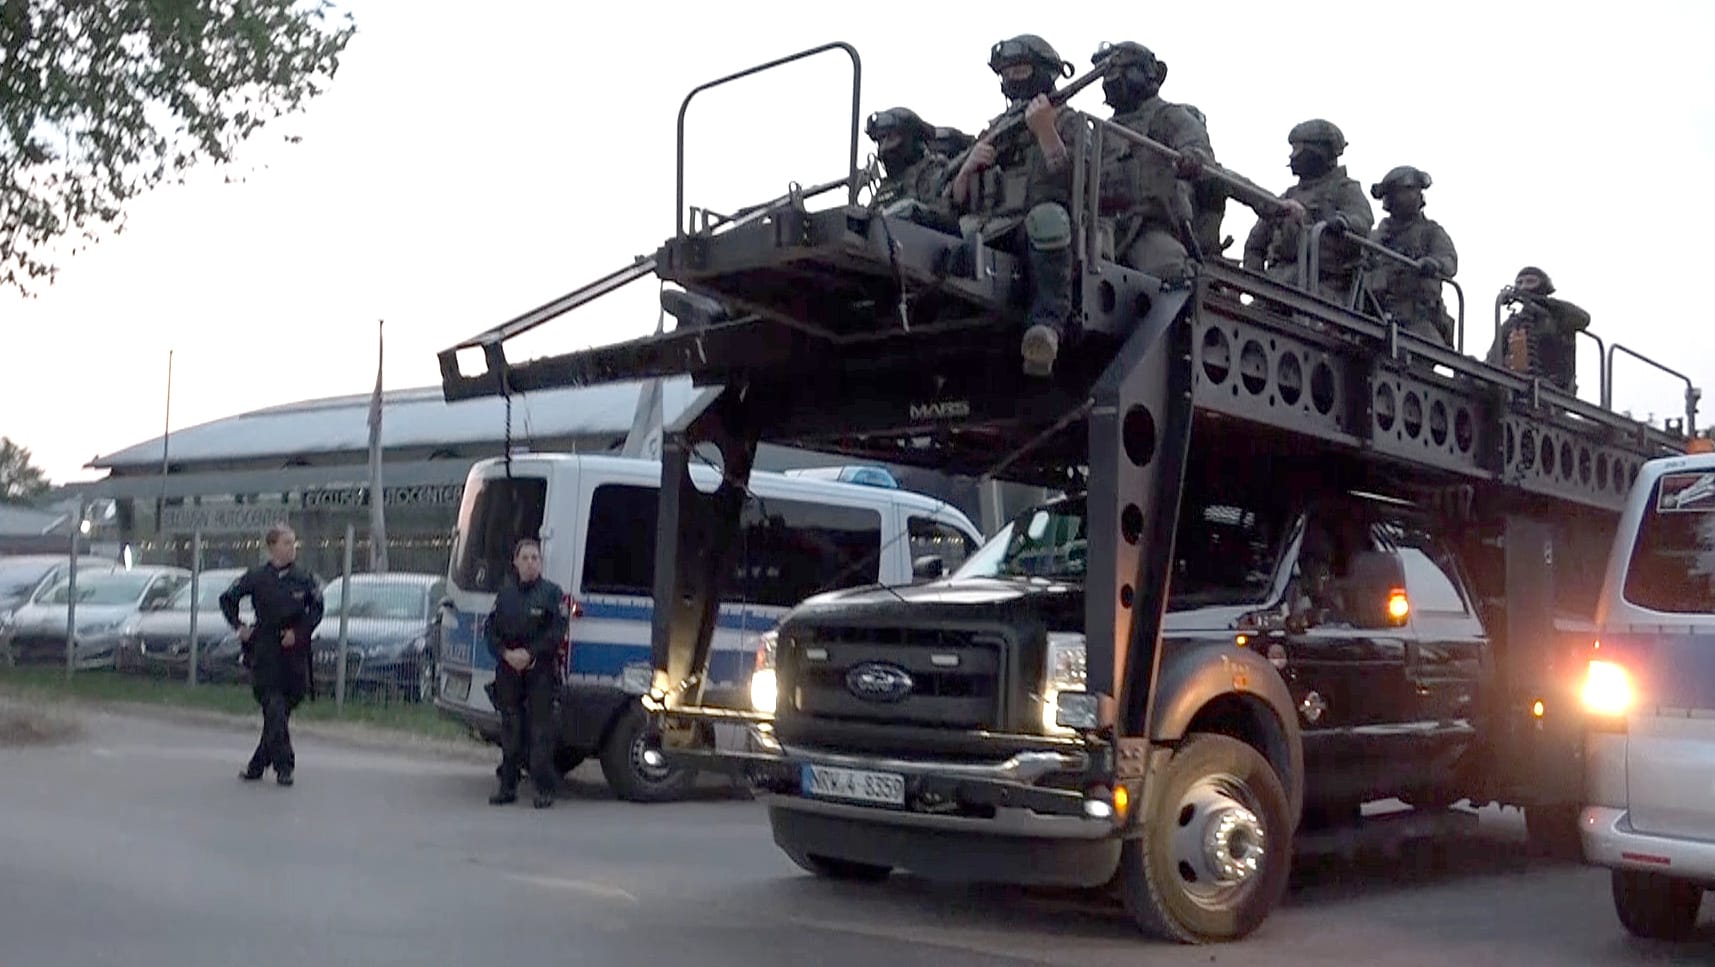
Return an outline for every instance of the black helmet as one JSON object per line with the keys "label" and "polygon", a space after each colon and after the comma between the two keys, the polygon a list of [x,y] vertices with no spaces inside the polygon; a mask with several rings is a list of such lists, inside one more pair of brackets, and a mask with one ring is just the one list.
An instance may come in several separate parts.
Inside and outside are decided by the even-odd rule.
{"label": "black helmet", "polygon": [[[989,65],[996,74],[1002,75],[1001,88],[1003,95],[1010,101],[1016,103],[1053,91],[1058,77],[1072,77],[1073,66],[1061,58],[1051,45],[1038,35],[1026,34],[996,43],[991,50]],[[1032,70],[1027,77],[1007,79],[1003,73],[1006,68],[1028,64]]]}
{"label": "black helmet", "polygon": [[874,113],[869,117],[866,126],[866,134],[872,140],[879,143],[891,134],[900,133],[911,139],[928,141],[935,137],[935,129],[909,108],[895,107]]}
{"label": "black helmet", "polygon": [[1159,65],[1164,69],[1165,67],[1150,49],[1134,41],[1124,41],[1117,43],[1103,42],[1091,58],[1092,66],[1099,66],[1105,62],[1110,62],[1117,66],[1127,66],[1136,64],[1152,71]]}
{"label": "black helmet", "polygon": [[1312,119],[1294,126],[1289,133],[1289,144],[1312,142],[1322,142],[1331,146],[1334,156],[1338,157],[1344,150],[1347,145],[1341,130],[1331,122],[1323,119]]}
{"label": "black helmet", "polygon": [[1406,165],[1393,168],[1377,183],[1371,186],[1370,192],[1372,197],[1379,200],[1385,198],[1388,192],[1398,187],[1413,187],[1424,190],[1431,186],[1432,180],[1428,173],[1413,166]]}
{"label": "black helmet", "polygon": [[1007,66],[1021,62],[1030,62],[1050,74],[1060,74],[1066,77],[1072,76],[1073,68],[1071,64],[1064,61],[1053,47],[1042,37],[1032,34],[1025,34],[998,42],[992,46],[989,62],[990,69],[998,74]]}

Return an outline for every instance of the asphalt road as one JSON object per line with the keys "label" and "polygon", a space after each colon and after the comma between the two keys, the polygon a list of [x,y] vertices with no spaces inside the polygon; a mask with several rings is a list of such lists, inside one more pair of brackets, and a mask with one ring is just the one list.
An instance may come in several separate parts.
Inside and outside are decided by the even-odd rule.
{"label": "asphalt road", "polygon": [[1679,946],[1631,942],[1614,919],[1603,871],[1525,859],[1516,818],[1491,814],[1477,833],[1405,858],[1306,863],[1287,902],[1255,936],[1240,944],[1195,949],[1156,943],[1136,934],[1113,905],[1075,895],[945,886],[897,876],[884,885],[826,884],[803,875],[774,849],[759,806],[725,797],[647,808],[618,803],[580,769],[570,797],[548,812],[487,806],[493,768],[480,762],[363,749],[298,737],[298,785],[241,784],[234,776],[254,741],[252,733],[91,714],[85,739],[63,747],[0,749],[0,965],[11,967],[449,964],[754,965],[985,965],[1230,964],[1508,965],[1707,963],[1715,956],[1715,903],[1707,903],[1702,940]]}

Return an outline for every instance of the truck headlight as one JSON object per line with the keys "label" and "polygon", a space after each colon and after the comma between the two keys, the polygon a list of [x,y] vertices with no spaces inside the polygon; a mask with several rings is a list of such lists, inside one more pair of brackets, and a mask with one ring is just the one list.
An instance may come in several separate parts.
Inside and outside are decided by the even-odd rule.
{"label": "truck headlight", "polygon": [[777,680],[775,668],[778,634],[777,630],[770,630],[760,635],[755,655],[755,666],[749,685],[751,705],[755,711],[774,714],[777,702]]}
{"label": "truck headlight", "polygon": [[[1044,730],[1049,734],[1074,735],[1077,729],[1059,724],[1061,719],[1059,697],[1061,692],[1083,694],[1086,680],[1086,639],[1082,633],[1049,633],[1044,674],[1045,685],[1042,700],[1042,718]],[[1084,704],[1082,699],[1075,700],[1068,694],[1068,712],[1072,711],[1074,700],[1080,707]]]}

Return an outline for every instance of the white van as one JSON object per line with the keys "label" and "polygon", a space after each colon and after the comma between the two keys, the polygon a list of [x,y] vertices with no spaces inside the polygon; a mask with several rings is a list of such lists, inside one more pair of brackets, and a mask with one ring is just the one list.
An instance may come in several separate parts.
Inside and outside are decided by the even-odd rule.
{"label": "white van", "polygon": [[[437,708],[495,742],[500,720],[485,689],[493,680],[494,660],[481,643],[480,628],[510,567],[513,544],[524,536],[538,536],[543,545],[545,575],[567,591],[573,617],[560,665],[564,682],[555,767],[564,775],[589,755],[598,755],[608,784],[623,798],[642,802],[672,798],[683,792],[694,776],[685,770],[653,767],[642,761],[646,716],[638,699],[650,683],[655,539],[661,468],[660,461],[570,454],[514,455],[509,472],[500,457],[479,462],[468,472],[449,569],[448,598],[440,613]],[[959,564],[982,543],[979,529],[947,502],[891,487],[885,469],[862,485],[798,474],[752,473],[739,560],[731,593],[721,604],[704,704],[747,709],[758,640],[798,601],[823,591],[874,584],[899,585],[937,577]],[[712,490],[720,481],[717,469],[693,465],[692,478],[700,490]],[[743,741],[744,729],[735,727],[713,737],[722,744]]]}
{"label": "white van", "polygon": [[1586,803],[1579,820],[1586,862],[1610,868],[1614,904],[1621,923],[1634,935],[1663,939],[1684,938],[1694,933],[1705,890],[1715,888],[1715,696],[1715,452],[1649,461],[1640,469],[1618,527],[1607,570],[1582,697],[1587,714]]}

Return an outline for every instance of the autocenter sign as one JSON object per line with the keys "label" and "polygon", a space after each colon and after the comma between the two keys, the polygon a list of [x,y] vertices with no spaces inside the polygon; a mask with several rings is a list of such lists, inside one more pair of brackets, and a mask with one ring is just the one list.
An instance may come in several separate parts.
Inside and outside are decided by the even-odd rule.
{"label": "autocenter sign", "polygon": [[[463,484],[430,484],[382,488],[383,506],[396,507],[457,505],[462,498]],[[306,509],[330,509],[366,507],[370,505],[371,488],[363,486],[340,488],[322,488],[304,491],[302,506]]]}

